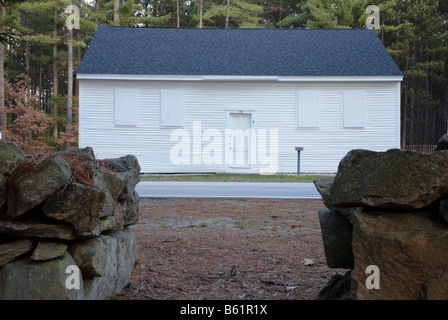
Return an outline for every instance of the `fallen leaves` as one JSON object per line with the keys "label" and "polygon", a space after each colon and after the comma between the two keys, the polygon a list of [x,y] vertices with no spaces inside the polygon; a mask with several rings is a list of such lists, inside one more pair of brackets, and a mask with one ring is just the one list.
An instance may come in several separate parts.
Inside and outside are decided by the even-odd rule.
{"label": "fallen leaves", "polygon": [[[229,300],[240,299],[287,299],[300,300],[311,299],[318,291],[338,270],[331,269],[326,266],[319,226],[317,210],[324,205],[319,201],[259,200],[253,201],[193,199],[140,200],[140,221],[131,227],[138,242],[139,249],[137,266],[131,276],[131,284],[113,299],[206,299],[210,300],[217,299]],[[206,221],[208,225],[198,228],[187,227],[193,221],[197,227],[200,221]],[[158,224],[151,224],[152,219],[157,219]]]}

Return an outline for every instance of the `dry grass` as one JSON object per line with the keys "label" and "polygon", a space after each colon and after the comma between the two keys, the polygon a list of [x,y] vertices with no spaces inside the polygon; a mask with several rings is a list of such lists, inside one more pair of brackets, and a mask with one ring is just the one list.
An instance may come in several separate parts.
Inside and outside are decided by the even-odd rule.
{"label": "dry grass", "polygon": [[178,300],[182,299],[197,300],[233,300],[237,299],[278,300],[310,300],[327,281],[337,272],[343,274],[346,270],[329,269],[326,265],[317,212],[323,205],[321,201],[279,200],[244,200],[178,199],[140,200],[140,221],[131,227],[138,242],[139,253],[128,287],[112,299],[129,300]]}
{"label": "dry grass", "polygon": [[[70,183],[78,183],[92,187],[96,187],[92,180],[95,169],[98,171],[103,173],[111,171],[109,160],[95,160],[97,168],[92,168],[88,155],[79,155],[67,153],[59,155],[67,162],[71,170],[71,176],[69,180]],[[56,151],[49,149],[30,149],[22,152],[24,159],[17,167],[7,180],[7,188],[8,190],[13,180],[28,172],[33,171],[42,163],[54,157],[58,154]]]}

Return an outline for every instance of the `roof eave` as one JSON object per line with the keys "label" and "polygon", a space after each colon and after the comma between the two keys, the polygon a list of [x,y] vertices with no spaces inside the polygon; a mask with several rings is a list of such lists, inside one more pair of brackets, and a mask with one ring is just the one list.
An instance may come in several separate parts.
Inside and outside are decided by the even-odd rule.
{"label": "roof eave", "polygon": [[284,82],[373,82],[400,82],[404,79],[402,75],[390,76],[247,76],[237,75],[233,76],[223,75],[145,75],[123,74],[93,74],[80,73],[76,76],[80,80],[86,79],[93,80],[140,80],[163,81],[253,81]]}

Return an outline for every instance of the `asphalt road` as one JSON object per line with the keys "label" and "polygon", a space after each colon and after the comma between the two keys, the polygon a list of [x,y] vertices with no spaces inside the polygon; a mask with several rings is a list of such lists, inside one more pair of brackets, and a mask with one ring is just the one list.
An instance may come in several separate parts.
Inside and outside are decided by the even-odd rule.
{"label": "asphalt road", "polygon": [[179,182],[165,181],[161,182],[151,181],[142,181],[136,186],[136,190],[139,194],[140,198],[211,198],[234,199],[238,198],[263,199],[296,199],[319,200],[321,197],[313,183],[277,183],[255,182]]}

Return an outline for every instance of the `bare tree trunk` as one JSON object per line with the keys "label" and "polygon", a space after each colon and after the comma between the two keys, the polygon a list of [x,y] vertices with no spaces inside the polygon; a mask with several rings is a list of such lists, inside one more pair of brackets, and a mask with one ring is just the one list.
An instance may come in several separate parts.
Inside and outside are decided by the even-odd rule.
{"label": "bare tree trunk", "polygon": [[[44,105],[43,102],[43,90],[42,86],[43,70],[43,64],[40,64],[39,69],[39,101],[40,107],[42,110]],[[42,56],[43,55],[41,51],[41,58]]]}
{"label": "bare tree trunk", "polygon": [[410,110],[411,119],[409,127],[409,131],[411,134],[411,138],[410,143],[413,144],[414,144],[415,136],[416,138],[414,127],[414,119],[416,118],[415,113],[415,93],[412,93],[410,99]]}
{"label": "bare tree trunk", "polygon": [[203,0],[198,0],[198,4],[199,4],[198,8],[199,14],[199,23],[198,27],[201,28],[202,28],[203,24]]}
{"label": "bare tree trunk", "polygon": [[[0,107],[2,111],[0,113],[0,133],[6,130],[6,110],[4,109],[5,105],[5,95],[4,97],[5,91],[4,71],[5,51],[5,45],[4,43],[0,43]],[[2,17],[3,19],[6,14],[6,8],[2,6],[1,11],[1,19]]]}
{"label": "bare tree trunk", "polygon": [[[53,96],[55,99],[58,95],[58,77],[57,56],[58,51],[57,48],[57,44],[54,44],[53,47]],[[58,133],[59,131],[57,117],[58,119],[58,106],[56,100],[53,105],[54,109],[53,111],[54,113],[54,119],[55,119],[53,135],[56,140],[58,137]],[[58,10],[54,9],[53,35],[56,40],[57,37],[57,11]]]}
{"label": "bare tree trunk", "polygon": [[[403,116],[401,120],[402,128],[402,132],[401,136],[402,142],[402,149],[405,149],[407,142],[407,136],[408,116],[408,95],[407,91],[408,85],[408,81],[406,78],[404,81],[404,85],[406,85],[406,91],[404,91],[403,99],[401,101],[403,102],[401,102],[403,106]],[[405,72],[408,71],[409,65],[409,57],[406,58]],[[403,88],[403,86],[400,87]]]}
{"label": "bare tree trunk", "polygon": [[[78,67],[80,63],[82,58],[81,48],[78,44],[77,51],[77,65]],[[74,96],[80,95],[79,94],[79,82],[77,78],[75,81],[75,87]],[[81,40],[81,35],[80,37],[81,32],[78,28],[77,33],[76,39],[79,43]]]}
{"label": "bare tree trunk", "polygon": [[401,145],[402,149],[405,149],[406,145],[406,141],[407,119],[407,96],[408,95],[404,94],[403,103],[403,112],[402,119],[401,124],[402,122],[401,135]]}
{"label": "bare tree trunk", "polygon": [[67,121],[66,136],[67,142],[66,140],[65,146],[66,150],[70,150],[70,144],[69,140],[71,137],[72,115],[72,107],[73,85],[73,46],[72,42],[73,38],[73,29],[69,27],[68,33],[69,33],[68,56],[68,83],[67,98],[68,96],[67,105]]}
{"label": "bare tree trunk", "polygon": [[[225,28],[229,28],[229,14],[227,11],[225,18]],[[230,0],[227,0],[227,5],[226,3],[227,10],[230,10]]]}
{"label": "bare tree trunk", "polygon": [[[401,5],[399,1],[397,3],[398,8],[397,9],[397,20],[396,25],[399,26],[400,26],[401,22]],[[395,34],[395,40],[398,44],[399,40],[400,32],[398,28]]]}
{"label": "bare tree trunk", "polygon": [[179,0],[176,0],[176,8],[177,24],[177,28],[180,28],[180,11],[179,13],[180,9]]}
{"label": "bare tree trunk", "polygon": [[118,9],[120,5],[120,0],[115,0],[113,10],[113,21],[118,25],[120,24],[120,20],[118,12]]}
{"label": "bare tree trunk", "polygon": [[29,40],[25,41],[25,71],[28,76],[30,76],[30,68],[29,51]]}
{"label": "bare tree trunk", "polygon": [[443,117],[446,119],[446,123],[445,132],[448,133],[448,64],[446,67],[446,84],[445,93],[445,97],[444,102],[445,100],[444,109],[444,113]]}
{"label": "bare tree trunk", "polygon": [[[100,8],[100,0],[96,0],[95,3],[95,12],[98,12]],[[98,26],[99,22],[98,16],[95,20],[95,21]]]}

